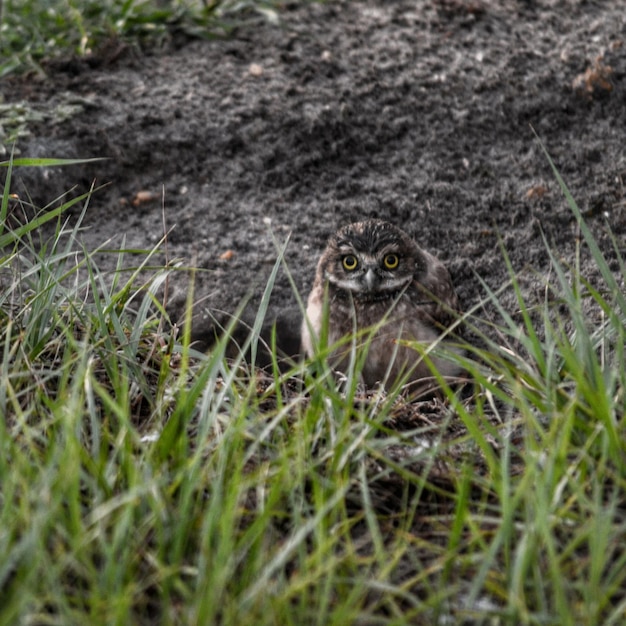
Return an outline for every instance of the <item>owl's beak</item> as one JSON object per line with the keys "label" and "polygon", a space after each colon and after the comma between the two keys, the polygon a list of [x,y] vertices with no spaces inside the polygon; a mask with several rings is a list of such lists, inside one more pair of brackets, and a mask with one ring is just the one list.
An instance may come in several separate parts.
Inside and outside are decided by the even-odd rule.
{"label": "owl's beak", "polygon": [[378,278],[373,268],[369,267],[366,272],[363,279],[367,290],[370,291],[374,290],[378,283]]}

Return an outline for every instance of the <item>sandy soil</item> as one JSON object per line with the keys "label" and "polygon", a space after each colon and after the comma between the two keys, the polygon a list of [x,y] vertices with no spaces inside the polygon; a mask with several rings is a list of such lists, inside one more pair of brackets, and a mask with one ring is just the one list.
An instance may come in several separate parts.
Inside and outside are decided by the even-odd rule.
{"label": "sandy soil", "polygon": [[[573,263],[579,241],[575,222],[530,126],[546,145],[608,257],[613,258],[609,228],[621,247],[626,230],[625,153],[626,93],[626,2],[618,1],[548,0],[368,0],[297,6],[286,2],[278,26],[259,19],[227,40],[175,41],[166,49],[145,53],[115,44],[87,60],[71,60],[48,67],[46,76],[5,79],[0,89],[5,101],[26,101],[36,111],[64,110],[68,115],[32,127],[32,135],[17,144],[23,156],[108,157],[106,162],[72,168],[18,170],[15,191],[43,206],[75,184],[81,193],[93,182],[110,184],[92,197],[82,238],[91,250],[111,238],[109,246],[150,249],[162,236],[162,194],[169,234],[169,254],[198,267],[196,291],[204,309],[234,311],[244,295],[259,295],[277,256],[275,241],[289,241],[285,257],[299,290],[305,295],[312,282],[316,260],[329,233],[342,223],[368,216],[384,217],[414,234],[418,242],[446,262],[466,309],[485,297],[478,276],[494,289],[508,281],[499,240],[510,257],[529,303],[544,298],[543,278],[550,264],[543,234],[559,258]],[[274,306],[280,308],[294,299],[284,272],[275,286]],[[169,306],[176,312],[185,296],[186,277],[181,273]],[[583,272],[595,281],[596,273],[583,251]],[[503,295],[507,308],[517,309],[512,295]]]}

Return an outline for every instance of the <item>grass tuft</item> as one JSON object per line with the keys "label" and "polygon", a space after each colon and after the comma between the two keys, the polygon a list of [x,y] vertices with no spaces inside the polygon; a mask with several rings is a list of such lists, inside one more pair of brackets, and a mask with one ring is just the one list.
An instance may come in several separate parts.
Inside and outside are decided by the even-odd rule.
{"label": "grass tuft", "polygon": [[[624,347],[624,304],[618,281],[591,237],[586,242],[606,284],[597,286],[553,255],[542,307],[528,307],[511,266],[508,288],[517,296],[517,311],[505,310],[499,293],[484,286],[485,299],[463,319],[477,339],[459,359],[471,381],[461,391],[440,378],[441,395],[409,402],[400,388],[364,390],[358,383],[363,356],[355,349],[349,372],[341,378],[329,369],[323,350],[308,364],[294,364],[288,372],[255,370],[240,357],[225,359],[231,326],[207,355],[193,351],[187,324],[180,333],[167,317],[166,282],[182,267],[174,262],[158,268],[161,245],[140,255],[119,250],[117,269],[109,274],[98,267],[98,252],[82,249],[77,239],[90,196],[57,202],[28,221],[14,220],[20,201],[10,194],[11,162],[1,204],[0,321],[0,623],[115,623],[326,624],[368,623],[621,624],[626,616],[625,490]],[[283,250],[279,246],[276,264],[245,352],[253,353]],[[66,217],[67,209],[83,207],[75,221]],[[479,315],[482,306],[494,312],[488,322]]]}
{"label": "grass tuft", "polygon": [[41,62],[70,56],[88,57],[114,42],[121,44],[161,46],[176,35],[209,38],[226,34],[253,15],[278,22],[279,1],[267,0],[83,0],[79,3],[72,0],[5,0],[0,5],[0,77],[10,73],[28,71],[43,72]]}

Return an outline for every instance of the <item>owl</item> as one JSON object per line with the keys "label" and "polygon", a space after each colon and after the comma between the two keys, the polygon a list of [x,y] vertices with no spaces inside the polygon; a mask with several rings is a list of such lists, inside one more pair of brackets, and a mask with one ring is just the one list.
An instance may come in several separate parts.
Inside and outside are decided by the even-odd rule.
{"label": "owl", "polygon": [[[301,328],[302,350],[309,357],[313,356],[325,323],[324,316],[327,308],[327,344],[332,346],[347,336],[356,336],[368,351],[361,374],[362,382],[371,387],[380,382],[389,385],[404,375],[407,381],[418,385],[432,379],[432,372],[417,350],[404,342],[430,345],[438,339],[442,331],[457,318],[458,302],[448,271],[439,260],[418,246],[404,231],[385,221],[367,220],[344,226],[330,238],[318,264],[314,283],[307,302],[306,314]],[[349,362],[351,348],[349,340],[333,350],[329,357],[332,368],[345,372]],[[453,361],[430,354],[430,358],[441,375],[454,378],[462,371]],[[371,333],[359,332],[371,328]]]}

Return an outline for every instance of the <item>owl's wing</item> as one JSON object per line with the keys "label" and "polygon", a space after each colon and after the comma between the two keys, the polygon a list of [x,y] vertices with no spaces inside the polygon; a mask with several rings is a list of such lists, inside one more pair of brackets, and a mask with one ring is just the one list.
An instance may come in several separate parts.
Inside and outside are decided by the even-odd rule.
{"label": "owl's wing", "polygon": [[448,327],[457,317],[460,312],[459,302],[449,272],[442,262],[428,252],[422,251],[425,261],[425,265],[413,281],[413,285],[420,294],[425,312],[437,326]]}

